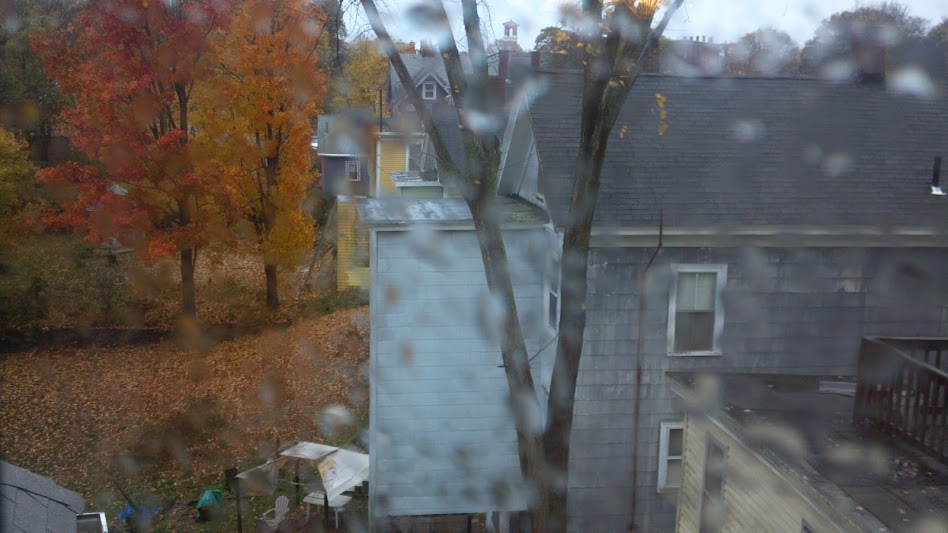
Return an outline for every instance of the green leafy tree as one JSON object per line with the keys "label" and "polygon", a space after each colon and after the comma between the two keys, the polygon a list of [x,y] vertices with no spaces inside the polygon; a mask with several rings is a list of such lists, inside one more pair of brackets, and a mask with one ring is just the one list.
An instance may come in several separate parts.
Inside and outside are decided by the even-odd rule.
{"label": "green leafy tree", "polygon": [[544,28],[536,38],[534,50],[540,53],[541,64],[546,67],[559,68],[581,68],[583,55],[581,42],[577,34],[567,29],[552,26]]}
{"label": "green leafy tree", "polygon": [[15,133],[17,137],[26,141],[30,147],[37,146],[38,159],[45,162],[49,159],[49,147],[56,119],[63,105],[63,99],[56,86],[47,76],[41,60],[30,45],[29,35],[38,30],[61,31],[74,16],[80,3],[66,0],[12,0],[8,12],[0,11],[5,23],[0,26],[0,125]]}

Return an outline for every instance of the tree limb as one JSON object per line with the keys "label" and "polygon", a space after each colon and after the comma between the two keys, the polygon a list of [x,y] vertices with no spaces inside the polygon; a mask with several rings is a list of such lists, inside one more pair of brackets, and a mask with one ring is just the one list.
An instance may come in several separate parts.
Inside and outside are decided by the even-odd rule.
{"label": "tree limb", "polygon": [[466,189],[461,180],[457,165],[453,160],[436,126],[430,113],[416,87],[390,35],[387,31],[382,21],[374,0],[360,0],[372,28],[381,44],[383,51],[388,57],[419,116],[431,140],[440,161],[439,172],[443,170],[450,181],[455,182],[462,190]]}

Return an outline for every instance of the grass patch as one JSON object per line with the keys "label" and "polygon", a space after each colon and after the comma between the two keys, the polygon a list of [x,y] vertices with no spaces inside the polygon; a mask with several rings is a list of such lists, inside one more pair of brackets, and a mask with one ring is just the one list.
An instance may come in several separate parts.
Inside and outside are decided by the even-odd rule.
{"label": "grass patch", "polygon": [[135,303],[125,271],[130,264],[137,262],[133,254],[122,254],[110,257],[107,251],[93,247],[78,237],[70,235],[42,235],[25,238],[3,259],[0,271],[0,322],[13,327],[61,327],[65,324],[92,326],[121,322],[122,317],[128,316]]}
{"label": "grass patch", "polygon": [[368,305],[368,292],[361,289],[349,289],[349,290],[325,294],[315,299],[309,306],[309,310],[319,315],[331,314],[339,310],[352,309],[363,306]]}

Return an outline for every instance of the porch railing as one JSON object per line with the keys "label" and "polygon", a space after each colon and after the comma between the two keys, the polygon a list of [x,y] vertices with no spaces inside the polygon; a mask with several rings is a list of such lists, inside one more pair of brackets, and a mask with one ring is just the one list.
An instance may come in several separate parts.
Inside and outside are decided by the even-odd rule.
{"label": "porch railing", "polygon": [[884,432],[920,448],[929,455],[948,463],[948,449],[946,445],[946,427],[948,423],[948,372],[943,368],[948,362],[948,338],[888,338],[866,337],[861,342],[858,365],[858,379],[854,409],[854,423],[868,424]]}

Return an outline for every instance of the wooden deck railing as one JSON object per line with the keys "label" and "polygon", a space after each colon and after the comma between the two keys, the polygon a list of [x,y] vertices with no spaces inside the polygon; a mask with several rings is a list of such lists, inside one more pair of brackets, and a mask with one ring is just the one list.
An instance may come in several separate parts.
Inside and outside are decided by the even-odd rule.
{"label": "wooden deck railing", "polygon": [[854,409],[854,423],[869,424],[884,432],[918,447],[930,455],[944,462],[948,462],[948,449],[946,445],[946,427],[948,423],[948,372],[943,368],[948,362],[948,338],[883,338],[867,337],[861,341],[858,365],[858,381]]}

